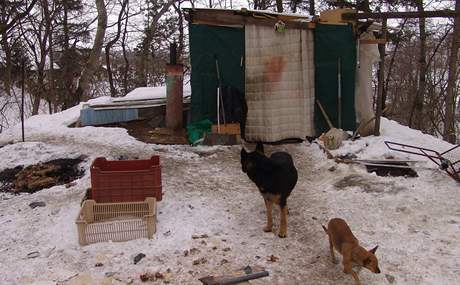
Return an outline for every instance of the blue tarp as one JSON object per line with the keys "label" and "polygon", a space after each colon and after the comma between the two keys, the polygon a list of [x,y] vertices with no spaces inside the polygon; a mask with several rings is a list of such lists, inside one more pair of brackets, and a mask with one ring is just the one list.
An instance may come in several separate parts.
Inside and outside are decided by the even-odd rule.
{"label": "blue tarp", "polygon": [[138,119],[138,109],[134,108],[128,109],[119,109],[99,110],[95,110],[92,108],[89,107],[81,109],[80,114],[80,121],[82,126],[100,125],[113,123],[124,122],[130,121]]}

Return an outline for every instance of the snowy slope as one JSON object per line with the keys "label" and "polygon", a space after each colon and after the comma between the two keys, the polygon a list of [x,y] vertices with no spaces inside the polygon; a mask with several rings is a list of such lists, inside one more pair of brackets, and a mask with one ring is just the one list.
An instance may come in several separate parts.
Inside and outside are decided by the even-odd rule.
{"label": "snowy slope", "polygon": [[[427,159],[389,151],[382,142],[388,140],[434,148],[441,151],[452,146],[448,143],[383,119],[381,137],[371,137],[345,143],[333,154],[354,154],[361,159],[381,159],[390,155],[396,158],[422,160],[417,165],[418,178],[382,177],[367,173],[363,166],[339,164],[327,159],[317,145],[307,143],[266,147],[267,154],[277,150],[285,150],[292,154],[299,172],[299,181],[288,202],[290,210],[287,239],[279,239],[276,234],[262,232],[265,219],[264,203],[255,186],[241,170],[239,159],[240,147],[202,147],[149,145],[131,138],[123,128],[70,128],[66,126],[77,120],[81,105],[57,114],[34,116],[26,121],[26,143],[20,142],[21,134],[19,125],[0,134],[0,171],[18,165],[28,165],[57,158],[73,158],[84,154],[89,158],[81,165],[87,172],[73,187],[56,186],[33,194],[0,194],[0,261],[0,284],[142,284],[139,274],[172,271],[167,276],[171,284],[200,284],[198,278],[209,275],[223,275],[248,265],[265,267],[270,273],[269,277],[251,281],[250,284],[354,284],[352,277],[344,274],[341,266],[330,263],[327,238],[321,227],[331,217],[345,218],[364,247],[380,246],[377,252],[382,274],[375,275],[363,269],[359,275],[363,284],[458,284],[460,273],[460,216],[459,185]],[[104,156],[109,159],[146,158],[154,154],[161,155],[164,199],[158,205],[157,232],[153,240],[142,239],[121,243],[100,243],[82,247],[78,244],[75,220],[84,191],[90,187],[89,165],[96,156]],[[34,201],[46,201],[46,206],[32,209],[27,205]],[[132,258],[141,252],[147,255],[135,266]],[[275,229],[279,226],[278,211],[274,212]],[[27,258],[28,253],[39,251],[37,258]],[[200,257],[205,259],[204,264],[192,265]],[[208,237],[193,240],[192,235],[203,235]],[[277,262],[268,261],[271,255],[278,257]],[[148,284],[163,284],[159,281]]]}

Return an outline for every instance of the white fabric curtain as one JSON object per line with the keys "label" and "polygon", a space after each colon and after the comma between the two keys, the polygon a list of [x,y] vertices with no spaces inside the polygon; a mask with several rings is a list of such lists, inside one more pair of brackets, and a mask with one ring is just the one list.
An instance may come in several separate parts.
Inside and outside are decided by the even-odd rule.
{"label": "white fabric curtain", "polygon": [[314,110],[314,39],[312,30],[287,29],[283,32],[276,32],[273,27],[265,26],[245,25],[245,62],[246,66],[245,93],[248,109],[245,133],[247,140],[256,141],[273,142],[290,138],[297,138],[304,139],[315,134],[313,118]]}

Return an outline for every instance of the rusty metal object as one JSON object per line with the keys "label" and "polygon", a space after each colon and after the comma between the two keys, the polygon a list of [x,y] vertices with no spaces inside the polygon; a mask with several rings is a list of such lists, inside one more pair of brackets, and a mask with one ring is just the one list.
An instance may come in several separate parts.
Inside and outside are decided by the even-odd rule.
{"label": "rusty metal object", "polygon": [[166,67],[167,102],[166,105],[166,126],[168,129],[177,130],[183,128],[183,64],[167,64]]}
{"label": "rusty metal object", "polygon": [[460,160],[451,161],[445,156],[450,152],[460,147],[460,145],[457,145],[441,153],[432,149],[417,146],[398,143],[389,141],[385,141],[386,146],[391,150],[403,152],[411,154],[424,156],[428,158],[436,164],[450,176],[455,180],[460,183],[460,167],[459,167]]}

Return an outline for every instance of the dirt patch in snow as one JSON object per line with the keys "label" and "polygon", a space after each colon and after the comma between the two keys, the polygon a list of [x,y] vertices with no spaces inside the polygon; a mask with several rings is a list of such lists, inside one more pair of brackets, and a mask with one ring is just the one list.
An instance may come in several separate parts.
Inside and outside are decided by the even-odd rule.
{"label": "dirt patch in snow", "polygon": [[58,159],[46,162],[28,166],[24,169],[22,165],[11,169],[6,169],[0,173],[0,191],[16,193],[22,192],[33,193],[43,189],[53,187],[51,186],[66,184],[76,179],[80,178],[84,175],[84,171],[77,166],[84,160],[84,157],[74,159]]}
{"label": "dirt patch in snow", "polygon": [[[334,183],[335,188],[338,190],[347,190],[355,188],[362,189],[363,192],[368,193],[381,193],[396,194],[406,189],[402,187],[396,187],[394,181],[384,182],[372,181],[360,175],[353,174],[344,177],[340,180]],[[387,189],[391,189],[387,191]]]}

